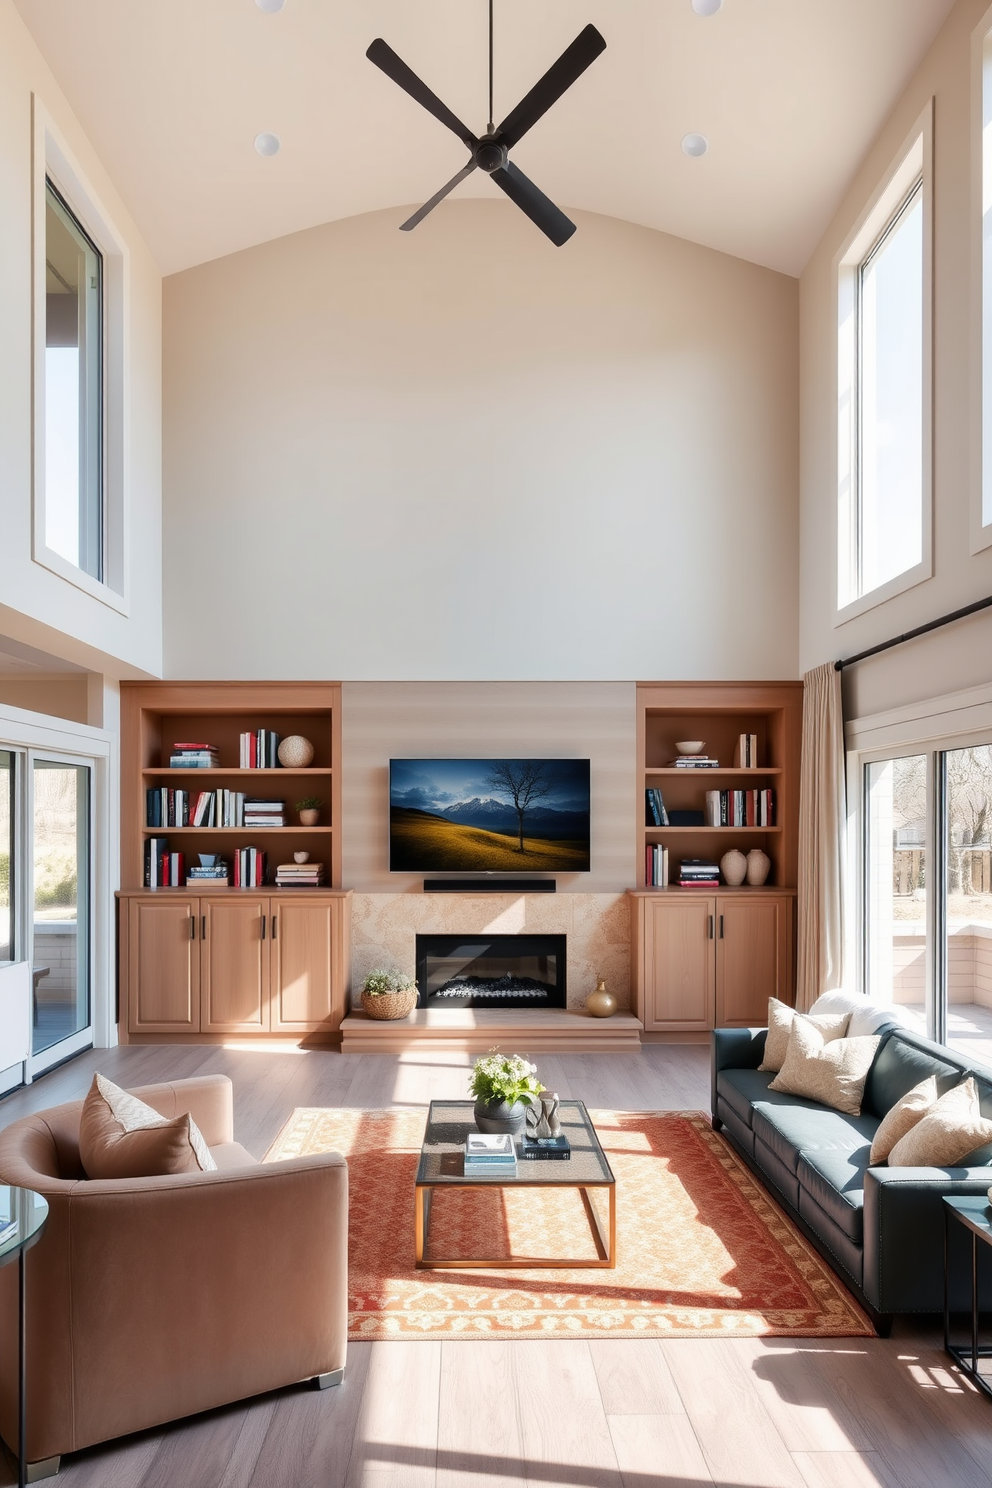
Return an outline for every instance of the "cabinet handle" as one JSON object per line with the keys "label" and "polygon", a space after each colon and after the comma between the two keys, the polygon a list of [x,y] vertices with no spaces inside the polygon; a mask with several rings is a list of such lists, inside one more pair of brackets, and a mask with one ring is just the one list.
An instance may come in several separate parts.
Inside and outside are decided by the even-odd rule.
{"label": "cabinet handle", "polygon": [[719,928],[719,938],[724,939],[724,917],[722,913],[719,918],[720,923]]}
{"label": "cabinet handle", "polygon": [[201,938],[205,941],[207,937],[207,925],[206,916],[202,915],[201,934]]}
{"label": "cabinet handle", "polygon": [[708,939],[714,939],[714,918],[712,914],[708,916]]}
{"label": "cabinet handle", "polygon": [[277,937],[277,916],[273,913],[272,920],[272,938],[274,941]]}
{"label": "cabinet handle", "polygon": [[196,937],[196,918],[195,915],[190,917],[190,938],[192,942]]}
{"label": "cabinet handle", "polygon": [[266,937],[266,916],[264,912],[261,921],[261,939],[264,941]]}

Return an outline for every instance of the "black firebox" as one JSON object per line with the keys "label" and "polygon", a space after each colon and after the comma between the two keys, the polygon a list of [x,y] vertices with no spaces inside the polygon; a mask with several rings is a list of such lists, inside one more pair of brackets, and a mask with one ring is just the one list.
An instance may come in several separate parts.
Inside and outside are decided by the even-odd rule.
{"label": "black firebox", "polygon": [[416,935],[418,1006],[430,1008],[564,1008],[566,1004],[566,935],[496,935],[484,934],[476,936],[442,935]]}

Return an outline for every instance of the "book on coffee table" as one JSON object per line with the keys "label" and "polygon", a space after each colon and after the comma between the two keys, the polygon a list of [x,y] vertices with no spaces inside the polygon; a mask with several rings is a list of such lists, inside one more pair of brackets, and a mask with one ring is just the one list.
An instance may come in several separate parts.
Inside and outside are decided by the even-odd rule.
{"label": "book on coffee table", "polygon": [[563,1134],[557,1137],[537,1140],[524,1136],[521,1142],[520,1156],[527,1160],[548,1160],[567,1161],[571,1159],[571,1151],[568,1138]]}

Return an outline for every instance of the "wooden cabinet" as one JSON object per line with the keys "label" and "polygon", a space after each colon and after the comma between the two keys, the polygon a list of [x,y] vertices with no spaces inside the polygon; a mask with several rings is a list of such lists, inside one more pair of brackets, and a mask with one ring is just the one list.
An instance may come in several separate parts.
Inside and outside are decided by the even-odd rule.
{"label": "wooden cabinet", "polygon": [[197,898],[177,897],[126,900],[121,918],[123,946],[121,960],[122,982],[133,991],[128,1011],[128,1026],[134,1033],[179,1034],[197,1031],[200,1025],[200,949],[197,937]]}
{"label": "wooden cabinet", "polygon": [[794,986],[793,947],[794,895],[778,890],[732,890],[716,895],[673,889],[631,892],[633,1009],[648,1032],[692,1032],[719,1026],[764,1026],[769,995],[792,1003]]}
{"label": "wooden cabinet", "polygon": [[202,1041],[221,1040],[230,1034],[334,1035],[345,1012],[349,969],[350,891],[316,891],[281,894],[225,891],[191,896],[166,890],[121,892],[121,1033],[126,1041],[162,1041],[192,1036]]}

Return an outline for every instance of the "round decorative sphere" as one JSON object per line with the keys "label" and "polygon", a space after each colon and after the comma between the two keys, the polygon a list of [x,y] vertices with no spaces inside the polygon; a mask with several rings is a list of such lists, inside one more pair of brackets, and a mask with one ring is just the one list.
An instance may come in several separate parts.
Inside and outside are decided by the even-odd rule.
{"label": "round decorative sphere", "polygon": [[759,848],[754,848],[747,854],[747,883],[752,886],[761,886],[766,882],[771,866],[770,858]]}
{"label": "round decorative sphere", "polygon": [[309,767],[314,757],[314,748],[310,741],[301,736],[293,735],[282,739],[277,751],[280,764],[286,768],[297,769]]}
{"label": "round decorative sphere", "polygon": [[607,990],[605,980],[600,979],[595,990],[587,996],[585,1005],[587,1012],[596,1017],[610,1017],[617,1011],[617,1001],[614,995]]}
{"label": "round decorative sphere", "polygon": [[725,883],[730,886],[740,886],[744,881],[748,871],[748,861],[744,854],[735,848],[724,854],[720,861],[720,867]]}

